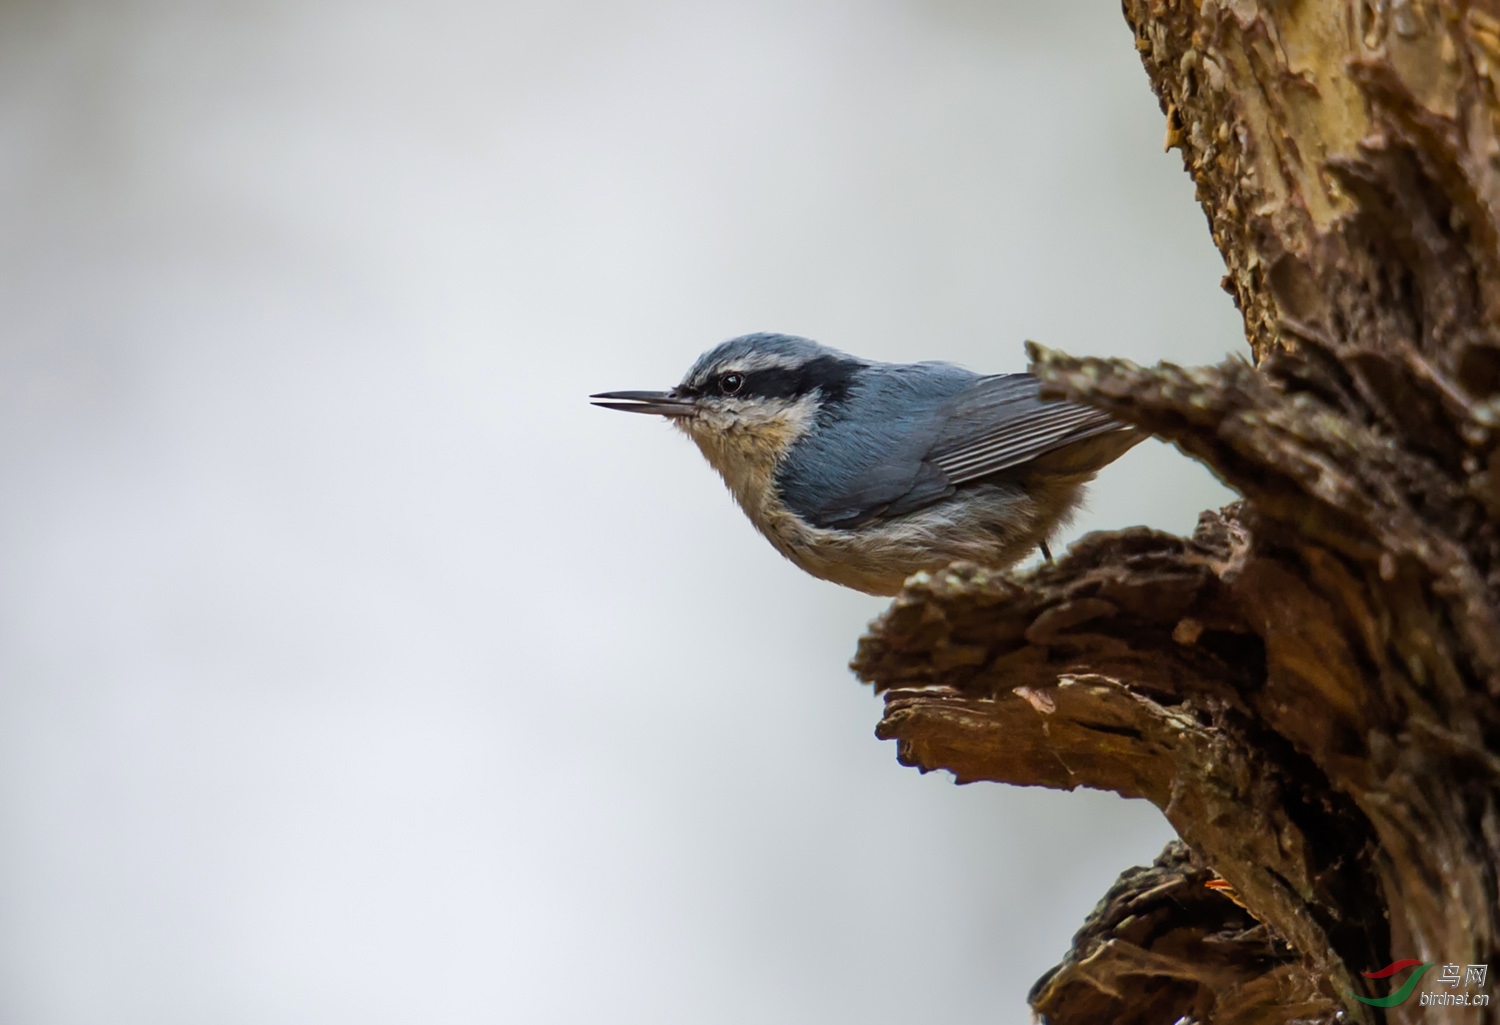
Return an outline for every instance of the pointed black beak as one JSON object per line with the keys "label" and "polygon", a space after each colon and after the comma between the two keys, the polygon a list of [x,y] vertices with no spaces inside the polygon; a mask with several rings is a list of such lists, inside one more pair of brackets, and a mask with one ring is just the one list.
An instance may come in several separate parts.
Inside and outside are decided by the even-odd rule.
{"label": "pointed black beak", "polygon": [[668,392],[652,391],[619,391],[590,395],[593,404],[605,408],[630,412],[660,415],[670,417],[684,417],[692,415],[697,407],[692,399],[677,397]]}

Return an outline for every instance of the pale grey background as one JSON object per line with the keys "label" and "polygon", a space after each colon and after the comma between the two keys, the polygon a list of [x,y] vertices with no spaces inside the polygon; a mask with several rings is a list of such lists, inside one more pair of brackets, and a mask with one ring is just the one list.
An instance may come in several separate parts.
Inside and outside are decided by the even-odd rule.
{"label": "pale grey background", "polygon": [[[328,0],[0,2],[0,1020],[8,1024],[1024,1022],[1024,996],[1119,870],[1152,857],[1169,833],[1155,809],[1105,796],[966,787],[901,768],[871,733],[879,705],[845,670],[858,634],[884,603],[800,576],[753,533],[691,447],[660,424],[588,408],[591,390],[669,386],[703,347],[750,329],[792,330],[875,358],[951,358],[988,371],[1020,369],[1027,336],[1074,352],[1210,363],[1242,343],[1209,238],[1114,0],[967,2]],[[1174,450],[1150,443],[1106,471],[1075,531],[1145,523],[1180,531],[1229,494]]]}

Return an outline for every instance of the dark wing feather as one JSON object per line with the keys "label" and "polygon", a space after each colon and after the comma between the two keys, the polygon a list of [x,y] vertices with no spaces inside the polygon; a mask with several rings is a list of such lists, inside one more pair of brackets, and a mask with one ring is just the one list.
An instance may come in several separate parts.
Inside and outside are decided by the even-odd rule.
{"label": "dark wing feather", "polygon": [[955,368],[927,367],[921,375],[889,374],[865,386],[881,390],[880,400],[869,405],[902,411],[883,419],[839,419],[797,443],[797,458],[785,462],[777,480],[785,503],[814,526],[846,528],[915,511],[952,495],[958,487],[1010,470],[1088,438],[1121,431],[1121,444],[1101,446],[1100,453],[1081,452],[1076,465],[1058,466],[1058,472],[1092,472],[1123,452],[1139,435],[1105,414],[1070,402],[1040,399],[1038,379],[1026,374],[979,377]]}
{"label": "dark wing feather", "polygon": [[1129,429],[1106,413],[1071,402],[1040,398],[1040,381],[1028,374],[988,376],[952,400],[945,425],[924,459],[939,469],[953,486],[966,484],[1019,466],[1065,446],[1101,434]]}

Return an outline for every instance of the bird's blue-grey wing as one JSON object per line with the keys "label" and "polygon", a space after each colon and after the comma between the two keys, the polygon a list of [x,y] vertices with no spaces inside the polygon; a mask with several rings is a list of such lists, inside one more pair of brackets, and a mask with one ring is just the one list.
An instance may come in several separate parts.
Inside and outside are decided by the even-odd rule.
{"label": "bird's blue-grey wing", "polygon": [[[784,502],[808,522],[818,527],[847,528],[916,511],[952,495],[959,487],[1000,475],[1051,454],[1079,454],[1054,468],[1059,472],[1093,472],[1136,442],[1140,435],[1103,412],[1071,402],[1041,399],[1039,381],[1027,373],[981,377],[951,368],[958,376],[943,378],[935,388],[930,379],[908,389],[899,376],[881,381],[880,387],[889,392],[865,407],[890,410],[884,417],[835,422],[801,442],[777,479]],[[1116,442],[1076,447],[1077,442],[1112,434]]]}
{"label": "bird's blue-grey wing", "polygon": [[[1039,380],[1028,374],[987,376],[954,398],[946,410],[942,428],[923,460],[941,471],[948,483],[956,487],[1010,470],[1086,439],[1113,433],[1121,435],[1121,447],[1105,446],[1116,456],[1140,437],[1134,431],[1104,412],[1068,401],[1041,398]],[[1081,473],[1097,470],[1103,463],[1086,459],[1077,468]]]}
{"label": "bird's blue-grey wing", "polygon": [[883,367],[880,373],[863,377],[856,385],[860,416],[833,415],[797,443],[782,463],[776,481],[783,502],[803,519],[818,527],[850,527],[892,514],[892,504],[929,504],[954,491],[941,469],[924,461],[945,426],[944,407],[982,378],[968,371],[948,365]]}

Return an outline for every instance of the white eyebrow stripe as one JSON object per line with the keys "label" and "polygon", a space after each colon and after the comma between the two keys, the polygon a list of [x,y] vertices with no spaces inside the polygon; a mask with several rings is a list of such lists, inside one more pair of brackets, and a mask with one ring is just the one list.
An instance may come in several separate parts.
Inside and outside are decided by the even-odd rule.
{"label": "white eyebrow stripe", "polygon": [[696,378],[691,383],[691,387],[702,388],[723,375],[729,373],[740,373],[745,374],[768,370],[793,370],[802,366],[804,362],[796,358],[767,353],[750,353],[733,359],[709,369]]}
{"label": "white eyebrow stripe", "polygon": [[802,361],[777,354],[767,353],[753,353],[741,360],[735,361],[737,365],[732,367],[726,366],[725,371],[737,369],[746,372],[773,369],[793,369],[802,365]]}

